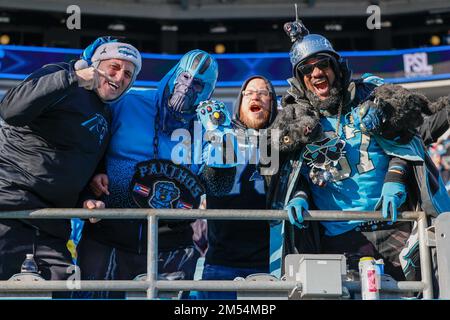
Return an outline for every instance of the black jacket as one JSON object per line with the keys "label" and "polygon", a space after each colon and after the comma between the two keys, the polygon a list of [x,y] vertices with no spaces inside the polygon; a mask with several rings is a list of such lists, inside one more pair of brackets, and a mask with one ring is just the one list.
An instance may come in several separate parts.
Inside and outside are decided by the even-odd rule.
{"label": "black jacket", "polygon": [[[95,92],[78,87],[77,79],[71,64],[62,63],[47,65],[36,71],[16,87],[9,90],[0,104],[0,116],[3,120],[0,127],[0,211],[35,209],[48,207],[61,208],[68,208],[76,206],[79,195],[93,174],[106,149],[109,138],[109,129],[110,117],[107,104],[103,103]],[[27,220],[32,224],[53,235],[68,239],[70,231],[70,220]],[[4,219],[1,223],[8,223]]]}
{"label": "black jacket", "polygon": [[[206,263],[239,268],[268,268],[269,256],[269,221],[208,220],[208,237],[209,245],[206,257]],[[221,196],[207,194],[207,209],[265,209],[265,195],[264,190],[257,190],[256,185],[257,181],[252,177],[260,171],[256,164],[240,164],[235,172],[229,169],[217,169],[210,173],[210,178],[222,186],[225,182],[225,171],[229,170],[232,175],[232,182],[234,186],[234,192],[220,195]],[[242,86],[235,105],[233,121],[233,126],[238,129],[247,129],[247,126],[239,119],[242,91],[253,78],[263,78],[271,89],[272,95],[272,101],[270,117],[266,127],[272,123],[277,114],[277,102],[275,90],[270,82],[262,76],[254,76],[247,79]],[[217,189],[209,187],[210,182],[206,183],[208,190]]]}
{"label": "black jacket", "polygon": [[429,145],[436,142],[449,128],[450,124],[450,106],[447,107],[432,115],[425,118],[423,123],[418,129],[419,133],[423,140],[425,145]]}

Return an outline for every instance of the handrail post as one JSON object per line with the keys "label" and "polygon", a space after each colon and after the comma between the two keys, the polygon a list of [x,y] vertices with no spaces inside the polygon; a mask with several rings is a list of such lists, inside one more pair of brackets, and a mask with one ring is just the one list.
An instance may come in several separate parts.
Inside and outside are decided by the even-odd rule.
{"label": "handrail post", "polygon": [[147,281],[148,282],[147,297],[149,299],[155,299],[157,295],[157,290],[156,286],[158,267],[158,217],[155,215],[150,215],[150,213],[147,217],[148,225],[147,248]]}
{"label": "handrail post", "polygon": [[425,286],[423,293],[423,299],[433,299],[433,289],[432,276],[431,259],[430,250],[427,245],[426,238],[427,220],[427,216],[425,212],[421,212],[417,220],[418,225],[419,245],[419,252],[421,272],[421,279]]}

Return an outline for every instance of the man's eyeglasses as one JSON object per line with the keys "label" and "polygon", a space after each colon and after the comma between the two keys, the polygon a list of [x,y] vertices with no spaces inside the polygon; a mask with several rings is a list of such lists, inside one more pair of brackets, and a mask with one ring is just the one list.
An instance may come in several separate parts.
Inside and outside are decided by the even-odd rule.
{"label": "man's eyeglasses", "polygon": [[297,69],[303,76],[309,76],[317,66],[320,70],[328,69],[326,68],[330,67],[330,58],[328,57],[325,58],[321,59],[318,61],[312,64],[306,64],[298,66]]}
{"label": "man's eyeglasses", "polygon": [[262,96],[266,97],[269,96],[270,92],[269,91],[264,89],[259,89],[261,90],[246,90],[242,91],[243,96],[247,97],[251,97],[252,95],[256,93],[258,96]]}

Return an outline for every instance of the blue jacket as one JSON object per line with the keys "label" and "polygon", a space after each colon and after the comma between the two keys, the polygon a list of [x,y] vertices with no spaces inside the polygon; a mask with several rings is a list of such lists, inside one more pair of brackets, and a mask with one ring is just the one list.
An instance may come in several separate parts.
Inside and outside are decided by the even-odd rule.
{"label": "blue jacket", "polygon": [[[107,207],[114,208],[137,208],[129,191],[130,182],[135,171],[135,165],[139,162],[156,158],[170,160],[173,147],[180,141],[171,141],[171,130],[164,130],[164,121],[170,123],[170,115],[166,113],[164,92],[168,89],[168,82],[178,66],[177,64],[161,81],[157,89],[141,89],[133,88],[119,101],[112,105],[112,119],[111,131],[112,137],[106,154],[105,161],[106,172],[109,178],[109,189],[110,195],[102,197]],[[85,224],[84,235],[105,243],[138,253],[144,251],[146,247],[146,235],[147,229],[145,220],[116,220],[106,219],[94,224]],[[159,248],[167,250],[192,244],[192,230],[187,221],[183,223],[169,223],[164,225],[160,222]],[[200,166],[194,164],[189,166],[195,174],[200,170]],[[159,133],[157,137],[157,150],[155,146],[155,132]]]}

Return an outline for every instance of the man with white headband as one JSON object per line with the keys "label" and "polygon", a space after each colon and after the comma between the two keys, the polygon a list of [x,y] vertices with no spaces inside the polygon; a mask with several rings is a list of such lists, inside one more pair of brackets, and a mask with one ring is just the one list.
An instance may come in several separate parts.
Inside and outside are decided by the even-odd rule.
{"label": "man with white headband", "polygon": [[70,232],[70,220],[31,220],[1,219],[3,211],[29,210],[44,208],[68,208],[77,206],[79,195],[91,178],[104,154],[110,135],[110,116],[109,103],[117,101],[133,83],[141,67],[141,56],[137,49],[129,44],[120,42],[110,37],[100,37],[85,49],[80,60],[74,63],[58,63],[46,65],[34,72],[18,85],[7,92],[0,104],[0,115],[2,119],[0,129],[0,280],[6,280],[19,271],[26,254],[33,253],[41,276],[47,280],[62,280],[67,278],[73,270],[71,266],[71,257],[66,245]]}

